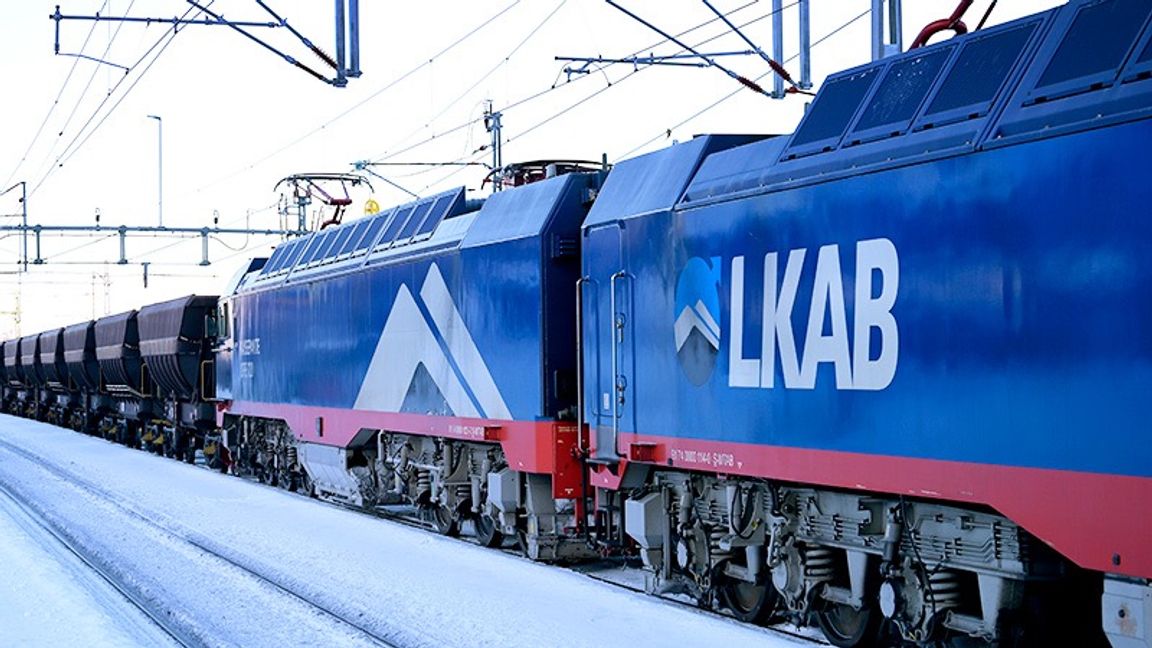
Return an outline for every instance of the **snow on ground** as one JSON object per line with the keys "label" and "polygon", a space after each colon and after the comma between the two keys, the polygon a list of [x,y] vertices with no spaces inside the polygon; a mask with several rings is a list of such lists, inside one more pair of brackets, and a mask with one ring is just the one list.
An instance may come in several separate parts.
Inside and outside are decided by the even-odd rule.
{"label": "snow on ground", "polygon": [[[155,596],[202,629],[205,640],[223,645],[305,645],[326,631],[323,622],[284,603],[269,610],[252,580],[208,564],[160,533],[132,521],[126,510],[222,554],[406,647],[543,646],[755,646],[773,648],[801,645],[798,640],[594,581],[581,575],[375,518],[35,422],[0,415],[0,440],[45,458],[70,474],[110,492],[116,502],[100,502],[0,445],[0,483],[36,495],[41,508],[73,532],[99,544],[107,560],[118,563]],[[68,594],[69,580],[36,559],[4,560],[10,575],[4,582],[37,581],[44,597],[57,599],[65,609],[56,619],[92,609]],[[115,629],[94,621],[74,625],[74,643],[116,645]],[[20,605],[21,590],[0,586],[0,644],[10,644],[4,635],[8,611]],[[21,635],[20,644],[40,645],[61,635],[44,616],[24,624],[44,631],[44,636]],[[326,645],[346,645],[355,641],[339,634],[326,635]],[[0,525],[0,549],[14,532]]]}
{"label": "snow on ground", "polygon": [[[150,521],[154,514],[131,498],[93,493],[103,487],[77,485],[89,480],[85,471],[77,471],[67,479],[0,444],[0,481],[9,492],[26,503],[35,515],[48,523],[133,595],[135,599],[149,602],[148,606],[190,644],[207,646],[316,645],[369,646],[372,641],[340,621],[316,612],[315,608],[290,596],[231,563],[218,559],[190,540],[189,534]],[[163,472],[152,472],[153,488],[162,488]],[[70,472],[83,466],[72,464],[67,467]]]}
{"label": "snow on ground", "polygon": [[110,648],[144,645],[157,646],[174,645],[161,633],[157,632],[146,617],[129,609],[125,599],[75,558],[70,556],[60,543],[42,531],[38,533],[34,522],[6,496],[0,494],[0,562],[6,575],[0,582],[0,646],[72,646],[80,637]]}

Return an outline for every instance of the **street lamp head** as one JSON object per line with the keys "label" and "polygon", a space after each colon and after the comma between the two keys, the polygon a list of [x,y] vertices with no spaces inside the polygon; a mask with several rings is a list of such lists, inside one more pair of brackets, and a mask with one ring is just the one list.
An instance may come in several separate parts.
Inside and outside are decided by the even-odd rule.
{"label": "street lamp head", "polygon": [[162,117],[155,115],[147,115],[147,118],[154,119],[158,121],[162,121]]}

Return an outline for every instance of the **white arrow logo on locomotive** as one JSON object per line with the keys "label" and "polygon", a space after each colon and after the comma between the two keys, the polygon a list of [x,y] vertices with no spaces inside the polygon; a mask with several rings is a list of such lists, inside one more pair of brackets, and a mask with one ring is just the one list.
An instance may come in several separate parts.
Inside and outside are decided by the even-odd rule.
{"label": "white arrow logo on locomotive", "polygon": [[698,386],[706,382],[714,370],[721,343],[720,312],[720,302],[719,298],[721,261],[720,256],[709,259],[691,258],[681,272],[677,284],[675,298],[676,317],[674,325],[675,348],[680,365],[689,381]]}
{"label": "white arrow logo on locomotive", "polygon": [[513,417],[459,312],[437,265],[432,263],[418,295],[431,318],[426,318],[406,285],[401,285],[377,345],[354,406],[354,408],[393,412],[410,411],[460,416],[509,420]]}

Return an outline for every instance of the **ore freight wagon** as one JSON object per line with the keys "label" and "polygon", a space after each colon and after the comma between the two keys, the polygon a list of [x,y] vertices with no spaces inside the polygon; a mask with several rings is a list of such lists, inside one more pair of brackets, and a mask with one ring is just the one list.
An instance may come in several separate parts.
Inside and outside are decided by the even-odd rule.
{"label": "ore freight wagon", "polygon": [[42,420],[191,461],[199,448],[214,455],[216,435],[215,415],[214,356],[217,297],[195,295],[118,314],[5,342],[4,411]]}

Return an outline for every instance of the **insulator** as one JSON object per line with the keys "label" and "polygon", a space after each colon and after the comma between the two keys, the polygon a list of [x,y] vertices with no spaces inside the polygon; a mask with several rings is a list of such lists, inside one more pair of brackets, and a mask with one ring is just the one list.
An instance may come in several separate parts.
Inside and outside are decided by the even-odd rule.
{"label": "insulator", "polygon": [[822,582],[833,579],[835,571],[835,558],[833,550],[823,547],[808,547],[804,550],[804,572],[806,580]]}

